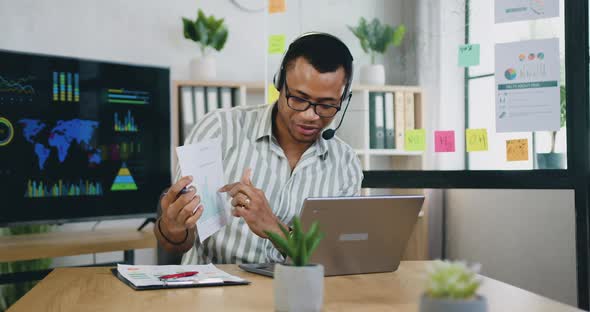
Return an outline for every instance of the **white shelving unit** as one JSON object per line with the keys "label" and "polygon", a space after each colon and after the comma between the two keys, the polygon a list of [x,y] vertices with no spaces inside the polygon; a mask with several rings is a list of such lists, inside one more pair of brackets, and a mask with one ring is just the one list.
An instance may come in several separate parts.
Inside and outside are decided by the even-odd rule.
{"label": "white shelving unit", "polygon": [[[352,85],[353,96],[342,127],[338,130],[337,135],[354,148],[361,161],[364,170],[394,170],[413,169],[418,170],[422,168],[422,152],[407,152],[401,147],[394,149],[371,149],[369,143],[369,92],[413,93],[415,106],[415,128],[422,128],[422,98],[421,88],[414,86],[394,86],[390,85],[382,86]],[[174,147],[179,145],[179,115],[181,111],[179,93],[182,87],[219,87],[230,88],[238,90],[237,102],[241,105],[256,105],[264,103],[266,89],[264,82],[206,81],[173,81],[173,99],[172,120],[172,140]],[[365,191],[365,195],[371,193]]]}
{"label": "white shelving unit", "polygon": [[[354,148],[361,161],[364,170],[394,170],[413,169],[418,170],[422,168],[422,152],[417,152],[405,151],[402,146],[398,146],[394,149],[370,149],[369,99],[370,92],[389,92],[394,94],[399,92],[406,93],[410,92],[414,95],[415,115],[415,128],[421,128],[423,124],[422,119],[422,99],[420,87],[402,86],[371,86],[355,85],[353,88],[353,94],[352,99],[342,126],[338,131],[338,136]],[[369,190],[364,190],[364,194],[370,194]]]}

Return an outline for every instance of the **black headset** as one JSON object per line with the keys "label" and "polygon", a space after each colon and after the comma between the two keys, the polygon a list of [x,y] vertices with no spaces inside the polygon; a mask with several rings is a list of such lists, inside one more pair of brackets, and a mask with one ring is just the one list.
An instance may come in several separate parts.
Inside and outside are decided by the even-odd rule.
{"label": "black headset", "polygon": [[347,61],[349,61],[351,71],[346,83],[344,91],[342,95],[341,103],[347,102],[341,119],[338,125],[335,129],[327,129],[322,133],[322,137],[326,140],[331,139],[335,134],[335,132],[341,125],[352,96],[351,88],[353,77],[353,58],[347,46],[338,38],[328,33],[316,32],[309,32],[300,36],[291,43],[283,56],[279,70],[276,73],[273,78],[273,83],[276,89],[280,92],[283,86],[286,75],[285,63],[286,57],[291,49],[299,44],[304,38],[307,39],[311,37],[315,37],[324,38],[330,40],[334,40],[339,43],[345,52]]}

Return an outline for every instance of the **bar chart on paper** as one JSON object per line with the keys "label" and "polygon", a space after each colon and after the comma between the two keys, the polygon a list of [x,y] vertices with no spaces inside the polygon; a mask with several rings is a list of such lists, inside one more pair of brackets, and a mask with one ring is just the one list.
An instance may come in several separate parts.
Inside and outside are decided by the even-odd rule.
{"label": "bar chart on paper", "polygon": [[208,183],[207,177],[205,176],[202,182],[197,184],[197,188],[198,192],[201,197],[201,202],[204,208],[203,213],[201,217],[203,220],[207,220],[216,217],[217,213],[216,211],[218,206],[218,202],[216,196],[217,192],[214,188],[213,190]]}

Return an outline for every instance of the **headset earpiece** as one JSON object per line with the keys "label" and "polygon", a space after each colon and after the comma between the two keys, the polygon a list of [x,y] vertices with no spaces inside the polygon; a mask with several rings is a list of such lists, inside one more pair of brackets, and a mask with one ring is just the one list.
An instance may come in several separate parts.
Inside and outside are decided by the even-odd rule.
{"label": "headset earpiece", "polygon": [[280,92],[282,87],[282,71],[283,65],[282,67],[282,62],[281,60],[281,65],[279,69],[275,74],[273,77],[273,84],[276,89]]}

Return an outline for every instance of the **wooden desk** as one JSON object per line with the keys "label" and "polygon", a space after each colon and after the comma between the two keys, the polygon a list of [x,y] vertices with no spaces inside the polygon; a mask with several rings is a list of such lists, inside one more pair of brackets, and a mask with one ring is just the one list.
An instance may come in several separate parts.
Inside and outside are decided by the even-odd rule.
{"label": "wooden desk", "polygon": [[[15,304],[8,311],[173,311],[273,311],[273,292],[272,279],[244,272],[233,265],[219,265],[221,269],[249,280],[253,283],[247,286],[237,286],[146,291],[134,291],[114,277],[106,267],[79,268],[61,268],[55,270]],[[420,261],[403,262],[397,271],[392,273],[357,275],[325,278],[324,311],[418,311],[418,299],[424,288],[424,273],[428,262]],[[582,311],[574,308],[492,279],[483,277],[484,281],[480,293],[488,298],[490,312],[520,311],[551,312]]]}
{"label": "wooden desk", "polygon": [[6,236],[0,237],[0,262],[4,262],[59,257],[93,253],[148,248],[156,248],[156,239],[150,226],[140,231],[133,229],[119,229],[73,232],[53,232],[37,234]]}

